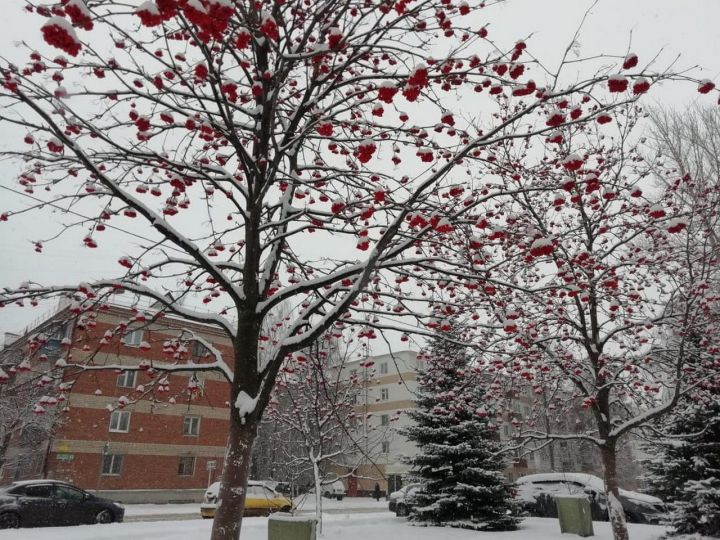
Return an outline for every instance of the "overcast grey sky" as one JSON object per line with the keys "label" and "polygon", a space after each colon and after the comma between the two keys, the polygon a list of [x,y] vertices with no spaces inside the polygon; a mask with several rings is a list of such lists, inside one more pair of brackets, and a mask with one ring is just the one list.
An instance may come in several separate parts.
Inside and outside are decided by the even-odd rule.
{"label": "overcast grey sky", "polygon": [[[679,67],[702,66],[694,73],[699,77],[713,79],[720,84],[720,0],[600,0],[588,18],[579,40],[581,55],[586,56],[601,53],[623,53],[628,49],[638,54],[642,64],[663,49],[657,69],[670,63],[679,55]],[[47,284],[74,282],[95,277],[110,277],[117,273],[118,250],[114,247],[112,232],[106,236],[101,246],[90,260],[77,232],[47,247],[42,255],[35,254],[30,240],[47,235],[40,232],[49,221],[57,220],[58,215],[47,213],[24,217],[18,217],[0,225],[0,286],[14,286],[30,278]],[[530,49],[541,60],[551,66],[556,63],[575,31],[584,13],[593,2],[586,0],[509,0],[503,4],[484,10],[481,14],[490,24],[491,37],[506,45],[531,34]],[[39,20],[22,12],[23,2],[6,0],[3,4],[4,12],[0,22],[0,54],[11,59],[19,57],[14,43],[22,40],[39,44]],[[652,98],[659,102],[681,108],[700,97],[690,85],[666,85],[662,88],[653,88]],[[6,307],[0,310],[0,332],[18,331],[42,314],[35,309]],[[0,185],[16,188],[17,167],[7,163],[0,163]],[[0,211],[26,204],[8,192],[0,189]],[[19,136],[4,125],[0,134],[0,144],[4,147]]]}

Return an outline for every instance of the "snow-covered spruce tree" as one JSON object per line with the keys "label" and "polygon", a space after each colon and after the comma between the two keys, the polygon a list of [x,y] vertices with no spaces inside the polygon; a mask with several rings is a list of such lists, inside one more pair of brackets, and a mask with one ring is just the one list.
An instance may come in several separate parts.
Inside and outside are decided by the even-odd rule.
{"label": "snow-covered spruce tree", "polygon": [[653,493],[667,502],[671,510],[668,521],[674,534],[698,534],[720,538],[720,403],[715,395],[714,399],[691,401],[678,408],[662,423],[660,430],[665,436],[657,442],[660,451],[645,465],[650,473],[647,477]]}
{"label": "snow-covered spruce tree", "polygon": [[[720,384],[720,374],[702,380],[699,388],[680,403],[672,413],[658,421],[650,430],[654,433],[653,444],[649,447],[654,456],[644,464],[648,472],[646,478],[653,493],[667,502],[670,508],[667,524],[672,527],[672,534],[698,534],[720,538]],[[690,376],[704,373],[691,365]],[[697,338],[692,340],[693,344],[701,342]]]}
{"label": "snow-covered spruce tree", "polygon": [[408,413],[414,423],[402,432],[420,448],[417,455],[409,459],[414,474],[422,485],[417,494],[411,520],[422,523],[482,530],[515,530],[518,521],[512,500],[511,489],[501,471],[503,467],[498,434],[492,422],[491,405],[483,403],[483,392],[472,376],[471,359],[463,347],[438,338],[432,343],[427,360],[427,369],[419,375],[416,408]]}

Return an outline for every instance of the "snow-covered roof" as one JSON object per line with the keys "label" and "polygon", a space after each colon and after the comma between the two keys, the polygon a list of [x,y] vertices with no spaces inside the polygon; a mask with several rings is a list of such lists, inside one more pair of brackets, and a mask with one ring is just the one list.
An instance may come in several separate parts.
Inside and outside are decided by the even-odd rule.
{"label": "snow-covered roof", "polygon": [[[604,493],[605,489],[604,481],[600,478],[593,475],[581,473],[542,473],[523,476],[516,480],[516,484],[520,485],[527,484],[551,482],[573,482],[581,484],[590,488],[600,493]],[[652,504],[662,504],[661,500],[655,497],[637,492],[620,489],[619,492],[622,497]]]}
{"label": "snow-covered roof", "polygon": [[582,473],[541,473],[522,476],[515,481],[519,484],[524,483],[555,482],[561,481],[568,482],[575,482],[583,484],[599,491],[604,491],[604,484],[603,480],[596,476]]}
{"label": "snow-covered roof", "polygon": [[51,479],[31,479],[27,480],[21,480],[12,482],[11,485],[16,486],[39,484],[53,483],[67,485],[72,485],[67,482],[59,480]]}
{"label": "snow-covered roof", "polygon": [[[216,497],[219,493],[220,483],[219,481],[213,483],[207,488],[206,493],[214,494]],[[249,480],[247,486],[263,486],[274,490],[269,484],[268,482],[263,481]]]}

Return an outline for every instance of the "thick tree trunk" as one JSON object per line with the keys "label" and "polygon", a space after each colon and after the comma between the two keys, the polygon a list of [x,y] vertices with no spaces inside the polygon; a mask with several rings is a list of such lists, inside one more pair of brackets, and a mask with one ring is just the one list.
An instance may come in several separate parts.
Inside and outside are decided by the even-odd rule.
{"label": "thick tree trunk", "polygon": [[258,418],[257,413],[248,415],[243,424],[236,409],[232,407],[230,427],[225,455],[218,503],[213,524],[211,540],[239,540],[250,468],[252,447],[257,434]]}
{"label": "thick tree trunk", "polygon": [[606,492],[609,518],[613,534],[614,540],[629,540],[629,535],[624,511],[619,498],[619,486],[617,478],[617,467],[616,440],[605,444],[601,449],[605,478]]}

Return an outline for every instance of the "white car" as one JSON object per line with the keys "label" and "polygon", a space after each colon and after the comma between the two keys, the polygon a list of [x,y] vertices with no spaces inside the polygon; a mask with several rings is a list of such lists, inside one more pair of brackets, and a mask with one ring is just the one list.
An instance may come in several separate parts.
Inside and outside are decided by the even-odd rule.
{"label": "white car", "polygon": [[[555,495],[585,495],[590,502],[593,520],[607,520],[607,506],[604,483],[602,479],[596,476],[582,473],[544,473],[524,476],[516,479],[516,499],[524,509],[534,516],[545,517],[556,517],[557,513],[554,500]],[[627,520],[632,523],[658,523],[664,516],[666,509],[661,499],[645,494],[619,489],[619,499],[626,514]]]}
{"label": "white car", "polygon": [[397,492],[398,495],[395,501],[394,510],[397,517],[405,517],[409,515],[412,508],[415,504],[415,495],[421,487],[421,484],[416,483],[414,484],[409,484]]}
{"label": "white car", "polygon": [[322,486],[322,495],[327,498],[333,498],[339,501],[343,500],[346,492],[343,482],[339,480],[335,480],[335,481],[329,484]]}
{"label": "white car", "polygon": [[[403,508],[403,512],[407,509],[407,505],[405,503],[406,499],[406,495],[409,490],[414,490],[421,485],[418,483],[411,483],[399,488],[401,489],[391,493],[388,497],[388,507],[390,512],[396,512],[397,510],[398,502],[406,506]],[[397,515],[407,515],[406,513]]]}
{"label": "white car", "polygon": [[[321,493],[322,497],[333,499],[337,499],[339,501],[343,500],[346,493],[345,486],[341,480],[337,479],[338,480],[330,481],[327,483],[321,483]],[[315,488],[311,488],[308,493],[315,494]]]}

